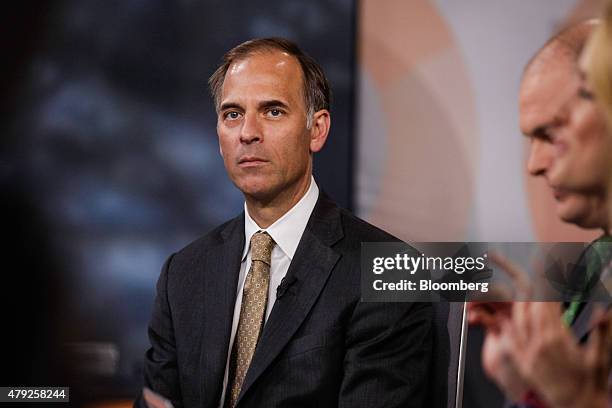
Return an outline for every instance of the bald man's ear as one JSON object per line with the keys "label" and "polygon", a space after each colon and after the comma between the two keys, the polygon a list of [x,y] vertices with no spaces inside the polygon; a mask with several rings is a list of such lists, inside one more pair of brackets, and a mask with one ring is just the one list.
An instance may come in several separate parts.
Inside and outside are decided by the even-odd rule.
{"label": "bald man's ear", "polygon": [[327,139],[329,132],[331,124],[330,111],[323,109],[316,112],[313,116],[310,132],[311,137],[310,142],[310,151],[313,153],[320,151],[323,147]]}

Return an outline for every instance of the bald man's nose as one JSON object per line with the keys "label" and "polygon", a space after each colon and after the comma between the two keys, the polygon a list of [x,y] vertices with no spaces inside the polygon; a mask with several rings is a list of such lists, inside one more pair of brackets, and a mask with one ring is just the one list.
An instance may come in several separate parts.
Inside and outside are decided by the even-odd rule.
{"label": "bald man's nose", "polygon": [[245,114],[242,125],[240,133],[240,140],[242,143],[249,144],[256,142],[261,142],[263,138],[261,127],[258,119],[257,114]]}
{"label": "bald man's nose", "polygon": [[536,139],[532,141],[529,152],[529,156],[527,162],[527,171],[533,176],[537,176],[544,175],[551,165],[553,158],[552,146],[548,142]]}

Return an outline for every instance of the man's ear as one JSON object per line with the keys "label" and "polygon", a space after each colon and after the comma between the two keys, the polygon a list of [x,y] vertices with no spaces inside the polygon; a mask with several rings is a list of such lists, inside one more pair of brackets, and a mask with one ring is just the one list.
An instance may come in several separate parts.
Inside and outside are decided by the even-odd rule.
{"label": "man's ear", "polygon": [[311,138],[310,139],[310,151],[313,153],[320,151],[323,147],[327,139],[329,132],[331,124],[330,112],[326,108],[318,111],[313,115],[311,128],[310,131]]}

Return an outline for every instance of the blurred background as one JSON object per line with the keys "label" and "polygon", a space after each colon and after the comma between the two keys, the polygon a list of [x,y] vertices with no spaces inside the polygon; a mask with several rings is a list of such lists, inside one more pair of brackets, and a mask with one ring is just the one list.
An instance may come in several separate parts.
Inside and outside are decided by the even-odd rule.
{"label": "blurred background", "polygon": [[[282,36],[295,41],[323,65],[333,87],[332,128],[327,147],[315,159],[315,176],[320,186],[343,206],[404,239],[418,241],[576,241],[596,236],[557,222],[549,193],[540,182],[528,180],[524,171],[525,145],[518,128],[517,98],[522,68],[533,53],[555,32],[573,22],[597,15],[598,0],[543,0],[539,2],[423,0],[287,0],[281,1],[56,0],[20,2],[0,18],[4,56],[0,162],[6,266],[2,302],[11,345],[5,357],[15,365],[3,384],[58,383],[64,352],[79,362],[73,367],[89,399],[129,399],[137,394],[142,384],[142,358],[148,343],[146,333],[157,277],[165,257],[242,210],[242,197],[227,178],[218,150],[215,112],[205,84],[226,50],[253,37]],[[470,393],[467,379],[466,406],[490,406],[495,390]],[[473,352],[467,364],[479,365],[478,354]],[[477,332],[470,347],[479,350]]]}

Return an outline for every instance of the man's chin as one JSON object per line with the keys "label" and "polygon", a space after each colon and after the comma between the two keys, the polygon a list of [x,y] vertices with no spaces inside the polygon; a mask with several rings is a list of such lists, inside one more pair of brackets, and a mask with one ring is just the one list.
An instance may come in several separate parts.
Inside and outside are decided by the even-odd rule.
{"label": "man's chin", "polygon": [[597,210],[602,206],[598,206],[599,201],[593,199],[593,196],[588,196],[580,194],[570,194],[556,201],[556,214],[564,222],[573,224],[584,229],[588,229],[601,228],[602,224],[602,214],[605,219],[605,214]]}
{"label": "man's chin", "polygon": [[577,208],[569,203],[563,203],[557,205],[557,209],[556,211],[557,215],[563,222],[575,225],[581,228],[595,228],[589,222],[589,216],[588,211],[581,208]]}
{"label": "man's chin", "polygon": [[261,202],[265,202],[271,197],[273,197],[275,192],[273,188],[269,185],[264,183],[242,183],[240,184],[236,183],[237,188],[246,196]]}

